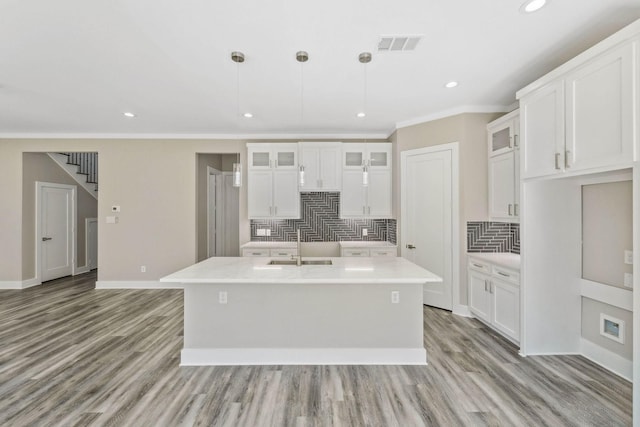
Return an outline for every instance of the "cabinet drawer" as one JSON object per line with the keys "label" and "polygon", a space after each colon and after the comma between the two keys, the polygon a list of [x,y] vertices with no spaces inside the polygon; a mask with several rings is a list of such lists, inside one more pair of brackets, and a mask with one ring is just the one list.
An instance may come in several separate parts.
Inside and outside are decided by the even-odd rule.
{"label": "cabinet drawer", "polygon": [[267,248],[263,249],[243,249],[242,254],[243,257],[266,257],[270,256],[270,250]]}
{"label": "cabinet drawer", "polygon": [[297,249],[288,248],[286,249],[270,249],[270,256],[273,257],[288,257],[295,256],[297,253]]}
{"label": "cabinet drawer", "polygon": [[348,249],[343,249],[342,254],[342,256],[349,257],[369,257],[370,255],[369,249],[361,248],[350,248]]}
{"label": "cabinet drawer", "polygon": [[373,257],[378,257],[382,256],[387,257],[396,257],[397,255],[397,249],[395,248],[388,248],[386,249],[370,249],[370,256]]}
{"label": "cabinet drawer", "polygon": [[519,273],[512,270],[507,269],[497,266],[492,266],[492,275],[498,278],[503,280],[514,284],[519,285]]}
{"label": "cabinet drawer", "polygon": [[488,274],[491,274],[491,265],[483,261],[478,261],[480,260],[470,258],[468,262],[468,267],[473,270],[481,272]]}

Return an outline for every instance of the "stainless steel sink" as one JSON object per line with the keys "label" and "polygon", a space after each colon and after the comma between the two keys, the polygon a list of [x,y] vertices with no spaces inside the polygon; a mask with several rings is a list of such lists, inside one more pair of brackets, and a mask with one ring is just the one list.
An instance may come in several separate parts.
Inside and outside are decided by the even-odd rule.
{"label": "stainless steel sink", "polygon": [[[304,260],[300,263],[303,265],[332,265],[332,261],[330,260]],[[296,260],[272,260],[267,264],[270,265],[295,265],[297,264]]]}

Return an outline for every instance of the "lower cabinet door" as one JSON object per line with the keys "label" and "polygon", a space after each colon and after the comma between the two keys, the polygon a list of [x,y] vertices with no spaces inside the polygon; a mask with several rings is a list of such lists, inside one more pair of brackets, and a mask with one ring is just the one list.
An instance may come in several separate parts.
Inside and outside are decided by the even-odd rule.
{"label": "lower cabinet door", "polygon": [[489,288],[491,280],[489,276],[470,270],[468,271],[469,307],[475,316],[491,323],[491,302]]}
{"label": "lower cabinet door", "polygon": [[494,278],[491,281],[491,295],[493,302],[493,312],[491,322],[495,328],[512,338],[519,341],[520,337],[520,304],[519,287]]}

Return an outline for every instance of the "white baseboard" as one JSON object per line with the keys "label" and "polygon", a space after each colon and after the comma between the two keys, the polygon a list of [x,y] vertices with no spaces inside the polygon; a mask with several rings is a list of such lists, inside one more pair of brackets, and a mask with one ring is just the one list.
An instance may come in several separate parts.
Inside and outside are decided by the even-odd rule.
{"label": "white baseboard", "polygon": [[606,369],[631,382],[633,377],[633,362],[609,350],[599,346],[583,338],[581,340],[581,351],[583,356],[588,359]]}
{"label": "white baseboard", "polygon": [[467,305],[454,304],[452,312],[456,315],[464,317],[473,317]]}
{"label": "white baseboard", "polygon": [[183,287],[178,284],[170,283],[162,283],[159,281],[96,281],[96,289],[183,289]]}
{"label": "white baseboard", "polygon": [[427,356],[425,348],[222,348],[218,349],[210,348],[200,349],[186,348],[181,351],[181,366],[224,366],[247,365],[426,365]]}
{"label": "white baseboard", "polygon": [[25,289],[31,287],[36,286],[42,283],[35,278],[19,281],[0,281],[0,290],[3,289],[9,290],[10,289]]}

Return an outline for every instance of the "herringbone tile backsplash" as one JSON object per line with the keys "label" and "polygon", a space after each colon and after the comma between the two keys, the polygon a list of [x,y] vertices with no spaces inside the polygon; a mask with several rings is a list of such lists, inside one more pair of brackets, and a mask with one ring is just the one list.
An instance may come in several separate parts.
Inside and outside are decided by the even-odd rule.
{"label": "herringbone tile backsplash", "polygon": [[[339,219],[340,192],[309,192],[301,194],[301,218],[284,220],[250,220],[252,241],[296,241],[296,229],[301,229],[301,240],[305,242],[346,241],[389,241],[396,244],[396,219]],[[257,235],[257,229],[271,229],[271,236],[266,237]],[[367,228],[368,236],[362,236],[362,228]]]}
{"label": "herringbone tile backsplash", "polygon": [[467,222],[467,252],[508,252],[520,254],[520,241],[519,224],[514,223],[492,222]]}

